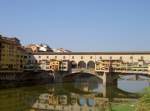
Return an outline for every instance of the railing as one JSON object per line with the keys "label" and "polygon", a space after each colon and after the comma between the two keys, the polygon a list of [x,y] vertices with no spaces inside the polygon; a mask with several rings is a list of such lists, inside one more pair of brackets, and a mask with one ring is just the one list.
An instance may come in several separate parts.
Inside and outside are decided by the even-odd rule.
{"label": "railing", "polygon": [[145,74],[150,74],[150,70],[149,72],[148,67],[135,67],[129,66],[131,67],[122,67],[118,68],[120,67],[116,68],[112,67],[112,70],[109,70],[109,68],[101,68],[98,70],[96,71],[101,72],[108,72],[113,71],[111,72],[125,73],[132,73],[136,74],[134,73],[140,74],[138,73],[142,74],[140,73]]}
{"label": "railing", "polygon": [[79,72],[90,73],[95,73],[95,69],[90,69],[83,68],[79,69],[72,69],[72,71],[70,72],[75,73]]}

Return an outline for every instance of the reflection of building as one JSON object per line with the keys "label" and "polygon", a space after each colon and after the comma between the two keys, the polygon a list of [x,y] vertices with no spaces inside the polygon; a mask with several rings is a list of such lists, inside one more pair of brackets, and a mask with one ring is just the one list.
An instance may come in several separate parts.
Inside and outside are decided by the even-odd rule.
{"label": "reflection of building", "polygon": [[24,49],[21,45],[19,40],[16,38],[9,38],[1,36],[0,37],[0,70],[15,71],[23,71],[24,67],[24,66],[26,63],[27,55]]}
{"label": "reflection of building", "polygon": [[[76,94],[70,95],[60,95],[46,94],[42,94],[42,96],[41,94],[39,98],[32,106],[32,110],[35,111],[40,111],[42,110],[47,111],[51,110],[58,111],[63,111],[61,110],[68,111],[79,111],[83,110],[84,111],[88,111],[93,110],[93,111],[97,110],[95,111],[100,111],[102,108],[103,107],[103,109],[106,109],[107,105],[107,102],[108,100],[92,96],[80,96]],[[105,106],[100,105],[103,104],[105,101]]]}
{"label": "reflection of building", "polygon": [[98,82],[100,81],[96,80],[98,79],[93,77],[89,78],[91,77],[86,78],[84,77],[85,78],[79,77],[78,76],[75,80],[75,84],[74,87],[78,90],[82,91],[83,92],[87,92],[91,93],[92,92],[96,92],[95,88],[96,89],[98,89],[99,85]]}

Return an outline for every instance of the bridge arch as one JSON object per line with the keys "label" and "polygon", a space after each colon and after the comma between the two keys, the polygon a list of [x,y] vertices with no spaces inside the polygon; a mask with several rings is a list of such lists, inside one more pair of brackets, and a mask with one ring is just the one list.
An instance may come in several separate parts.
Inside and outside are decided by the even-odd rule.
{"label": "bridge arch", "polygon": [[79,61],[78,64],[78,68],[86,68],[86,62],[82,61]]}
{"label": "bridge arch", "polygon": [[87,69],[95,69],[95,62],[93,61],[89,61],[87,64]]}
{"label": "bridge arch", "polygon": [[93,73],[89,73],[83,72],[85,73],[81,72],[75,72],[77,73],[73,73],[65,75],[63,77],[64,80],[68,78],[70,79],[67,79],[73,81],[71,80],[78,76],[87,76],[85,77],[90,76],[94,76],[95,77],[102,82],[103,81],[103,77],[95,74]]}
{"label": "bridge arch", "polygon": [[117,87],[115,92],[116,92],[115,96],[117,97],[121,97],[128,98],[126,97],[131,98],[135,98],[139,97],[139,94],[138,94],[134,92],[129,92],[119,88],[118,89]]}
{"label": "bridge arch", "polygon": [[77,68],[78,66],[77,62],[73,61],[71,61],[71,68]]}

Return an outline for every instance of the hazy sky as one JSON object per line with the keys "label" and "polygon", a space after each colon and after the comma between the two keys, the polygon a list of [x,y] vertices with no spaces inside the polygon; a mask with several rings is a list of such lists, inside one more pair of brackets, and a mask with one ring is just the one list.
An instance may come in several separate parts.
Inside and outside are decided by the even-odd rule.
{"label": "hazy sky", "polygon": [[16,36],[21,40],[22,44],[37,43],[45,43],[50,45],[51,47],[56,48],[63,47],[75,51],[115,51],[150,50],[150,0],[0,0],[0,34],[7,36]]}

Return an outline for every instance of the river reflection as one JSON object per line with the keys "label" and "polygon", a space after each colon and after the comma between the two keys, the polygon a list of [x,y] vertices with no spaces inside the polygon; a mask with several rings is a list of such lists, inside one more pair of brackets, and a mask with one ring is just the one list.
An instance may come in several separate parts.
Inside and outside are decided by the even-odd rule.
{"label": "river reflection", "polygon": [[2,89],[0,89],[0,111],[99,111],[103,111],[108,108],[110,107],[109,101],[112,101],[117,98],[138,98],[138,94],[137,93],[142,91],[144,88],[149,86],[149,79],[145,80],[135,80],[125,79],[127,78],[131,78],[127,76],[122,78],[118,80],[118,85],[116,86],[113,85],[109,86],[103,86],[101,81],[96,78],[91,76],[92,77],[77,77],[74,81],[67,83],[59,83],[51,84],[39,85],[24,87]]}

